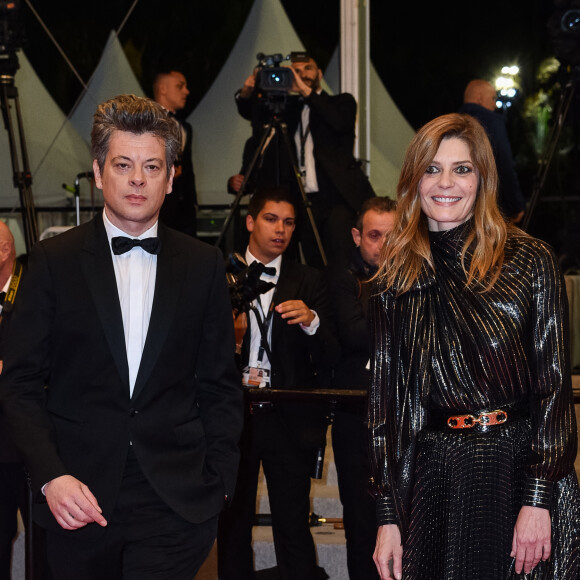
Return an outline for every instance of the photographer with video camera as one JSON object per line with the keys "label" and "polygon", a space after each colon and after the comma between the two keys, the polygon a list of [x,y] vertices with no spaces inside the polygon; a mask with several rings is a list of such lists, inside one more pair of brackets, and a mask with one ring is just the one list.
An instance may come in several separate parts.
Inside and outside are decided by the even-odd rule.
{"label": "photographer with video camera", "polygon": [[[375,195],[370,182],[353,154],[357,105],[353,96],[347,93],[331,96],[321,88],[322,72],[313,58],[306,53],[293,52],[287,58],[291,62],[290,67],[281,67],[282,55],[261,58],[260,64],[236,94],[236,102],[240,115],[252,122],[253,133],[245,148],[241,176],[252,170],[251,180],[258,186],[285,184],[299,200],[301,195],[292,166],[293,161],[301,172],[301,181],[329,262],[350,256],[349,236],[363,201]],[[299,213],[302,221],[299,237],[307,263],[317,267],[323,266],[324,262],[315,242],[314,233],[301,200]],[[264,136],[264,124],[273,120],[284,123],[291,141],[290,154],[285,150],[277,129],[267,136],[256,167],[248,167]],[[242,184],[239,176],[233,176],[228,183],[232,189]]]}
{"label": "photographer with video camera", "polygon": [[261,462],[267,482],[277,563],[281,578],[288,579],[315,580],[319,577],[315,548],[309,525],[311,479],[317,456],[326,439],[326,405],[305,399],[270,400],[267,389],[305,389],[329,386],[330,371],[338,355],[338,346],[325,281],[321,272],[287,258],[284,254],[295,228],[296,213],[293,199],[284,187],[259,190],[251,197],[246,224],[251,236],[244,256],[249,268],[243,271],[244,283],[230,288],[233,310],[247,312],[247,332],[243,332],[243,315],[238,313],[236,325],[242,329],[243,339],[239,346],[244,386],[263,387],[264,399],[247,399],[244,426],[240,443],[241,458],[233,501],[221,515],[218,530],[218,568],[220,580],[245,580],[254,578],[252,543],[252,528],[254,524],[259,471]]}

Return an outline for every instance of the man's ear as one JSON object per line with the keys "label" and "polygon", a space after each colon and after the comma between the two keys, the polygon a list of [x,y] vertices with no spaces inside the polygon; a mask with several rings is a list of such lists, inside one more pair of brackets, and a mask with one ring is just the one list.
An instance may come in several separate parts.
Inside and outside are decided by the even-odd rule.
{"label": "man's ear", "polygon": [[172,191],[173,184],[173,180],[175,175],[175,167],[173,164],[170,170],[169,177],[167,184],[167,188],[166,195],[169,195]]}
{"label": "man's ear", "polygon": [[93,161],[93,166],[94,180],[97,187],[97,188],[102,190],[102,178],[100,170],[99,165],[96,159],[94,160]]}
{"label": "man's ear", "polygon": [[354,242],[357,247],[360,247],[361,241],[361,233],[358,229],[353,227],[351,230],[352,237]]}
{"label": "man's ear", "polygon": [[251,233],[253,231],[254,227],[254,221],[253,217],[249,214],[247,214],[246,219],[246,227],[249,233],[250,232]]}

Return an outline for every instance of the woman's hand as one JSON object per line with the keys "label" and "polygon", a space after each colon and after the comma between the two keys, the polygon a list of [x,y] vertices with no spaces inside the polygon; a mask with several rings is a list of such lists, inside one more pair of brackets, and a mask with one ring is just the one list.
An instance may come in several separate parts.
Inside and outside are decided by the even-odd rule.
{"label": "woman's hand", "polygon": [[[381,580],[401,580],[402,576],[402,553],[401,536],[398,526],[394,524],[380,526],[378,530],[375,551],[373,555],[373,559],[377,567]],[[393,575],[390,574],[392,569]]]}
{"label": "woman's hand", "polygon": [[512,546],[511,557],[515,557],[515,572],[519,575],[523,571],[527,574],[542,560],[547,560],[551,552],[551,523],[549,510],[543,508],[528,506],[522,506],[515,525]]}

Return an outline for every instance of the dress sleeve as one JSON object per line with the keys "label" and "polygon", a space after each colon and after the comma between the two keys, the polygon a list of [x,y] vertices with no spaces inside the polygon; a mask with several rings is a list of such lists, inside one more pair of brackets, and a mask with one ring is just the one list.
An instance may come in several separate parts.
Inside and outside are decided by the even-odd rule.
{"label": "dress sleeve", "polygon": [[554,483],[567,475],[573,470],[577,449],[577,432],[572,393],[569,353],[569,319],[567,298],[563,276],[553,253],[546,246],[541,246],[534,262],[532,275],[533,301],[531,325],[533,336],[531,363],[533,381],[532,386],[532,460],[528,473],[524,496],[524,504],[548,508]]}
{"label": "dress sleeve", "polygon": [[368,417],[371,471],[372,477],[372,488],[376,501],[377,525],[397,524],[395,505],[390,482],[388,448],[389,436],[387,429],[386,405],[388,382],[388,369],[392,356],[392,335],[388,332],[389,314],[392,310],[392,295],[388,293],[371,296],[369,307],[371,356],[371,378],[369,394],[369,408]]}

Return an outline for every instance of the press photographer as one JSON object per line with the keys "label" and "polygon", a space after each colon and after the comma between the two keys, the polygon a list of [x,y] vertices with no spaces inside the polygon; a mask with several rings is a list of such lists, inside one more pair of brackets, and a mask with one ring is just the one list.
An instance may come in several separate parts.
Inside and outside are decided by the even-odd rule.
{"label": "press photographer", "polygon": [[[235,279],[230,285],[233,309],[248,312],[247,329],[243,334],[240,359],[244,385],[263,388],[305,390],[329,386],[330,370],[338,355],[338,347],[324,278],[321,272],[296,262],[284,255],[295,229],[296,212],[293,200],[286,189],[281,187],[258,191],[251,197],[246,221],[250,239],[244,255],[247,268],[238,260],[230,263],[229,270]],[[309,526],[310,480],[317,456],[325,442],[327,405],[309,399],[271,400],[266,393],[263,399],[247,401],[244,427],[240,444],[241,457],[234,500],[221,517],[218,532],[218,562],[220,578],[251,579],[254,573],[251,544],[260,462],[266,476],[272,514],[277,561],[283,577],[310,580],[317,578],[315,550]]]}
{"label": "press photographer", "polygon": [[[261,186],[287,185],[298,202],[302,228],[297,232],[307,263],[317,267],[324,265],[312,228],[307,217],[291,162],[296,162],[308,204],[312,211],[329,264],[350,253],[349,236],[362,202],[375,194],[360,165],[353,155],[357,106],[353,96],[347,93],[332,96],[322,89],[322,71],[308,53],[291,53],[289,67],[282,66],[282,62],[272,58],[273,68],[259,63],[235,96],[239,114],[252,122],[252,136],[245,145],[241,173],[230,178],[229,186],[235,192],[241,185],[240,176],[244,176],[249,169],[259,147],[263,143],[256,166],[252,168],[251,186],[247,190],[248,194]],[[277,127],[272,127],[264,142],[264,124],[273,119],[287,131],[290,143],[289,152]],[[271,68],[278,74],[287,68],[293,76],[292,86],[275,82]],[[269,89],[263,89],[266,80],[285,86],[275,97],[280,101],[273,105]],[[288,75],[280,75],[280,80],[287,83]]]}

